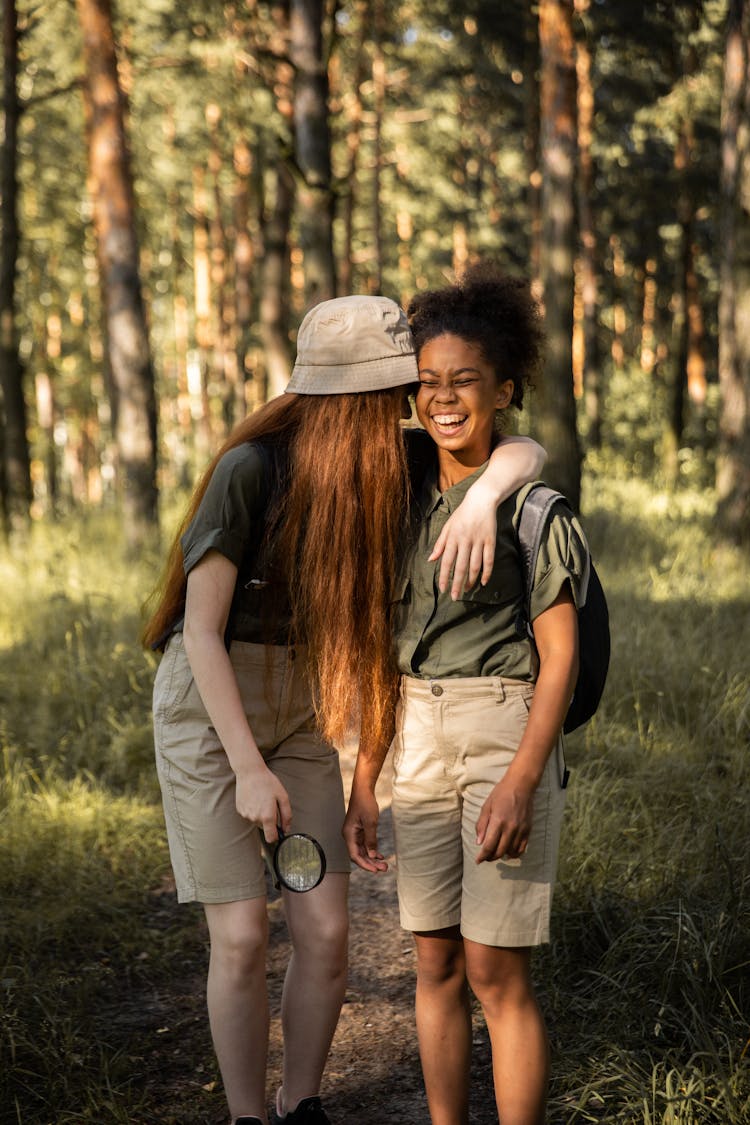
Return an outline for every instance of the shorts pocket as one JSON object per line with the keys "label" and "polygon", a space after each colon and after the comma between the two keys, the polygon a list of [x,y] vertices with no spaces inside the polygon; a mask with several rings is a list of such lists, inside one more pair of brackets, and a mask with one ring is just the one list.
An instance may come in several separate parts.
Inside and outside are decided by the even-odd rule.
{"label": "shorts pocket", "polygon": [[505,700],[500,704],[501,729],[508,731],[511,740],[517,749],[524,734],[528,721],[533,695],[533,684],[529,689],[513,690],[507,693]]}
{"label": "shorts pocket", "polygon": [[154,685],[153,706],[154,716],[164,722],[172,722],[180,711],[184,709],[192,689],[196,697],[196,703],[200,703],[200,697],[196,687],[188,659],[184,649],[181,636],[175,635],[171,639],[157,671]]}
{"label": "shorts pocket", "polygon": [[422,736],[422,724],[418,707],[401,693],[405,690],[402,687],[397,701],[395,714],[394,733],[392,744],[392,764],[395,772],[403,762],[407,749],[407,744],[411,747],[415,747],[421,744]]}
{"label": "shorts pocket", "polygon": [[457,743],[465,746],[467,758],[474,759],[499,751],[512,756],[505,762],[506,768],[520,744],[527,725],[533,690],[514,689],[503,695],[494,696],[486,693],[482,699],[470,696],[452,701],[448,704],[451,732]]}
{"label": "shorts pocket", "polygon": [[403,728],[403,724],[401,721],[397,727],[392,744],[392,767],[396,776],[403,759],[404,749]]}

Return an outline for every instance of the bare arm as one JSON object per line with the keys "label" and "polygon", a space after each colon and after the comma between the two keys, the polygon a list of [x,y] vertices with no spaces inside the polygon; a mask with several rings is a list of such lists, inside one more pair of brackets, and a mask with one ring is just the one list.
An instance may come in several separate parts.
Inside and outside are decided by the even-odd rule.
{"label": "bare arm", "polygon": [[481,573],[482,585],[489,581],[494,560],[496,533],[496,510],[500,503],[522,485],[538,478],[546,460],[546,451],[532,439],[524,437],[506,437],[498,444],[492,454],[487,469],[468,491],[463,501],[446,523],[436,542],[429,561],[435,561],[442,555],[439,578],[439,588],[443,593],[448,587],[452,571],[451,596],[456,601],[463,589],[472,587]]}
{"label": "bare arm", "polygon": [[578,664],[577,614],[567,582],[553,605],[534,620],[534,634],[540,660],[540,668],[526,728],[513,762],[485,802],[477,822],[477,843],[481,846],[475,862],[520,856],[525,852],[532,823],[534,794],[543,774],[546,763],[564,721],[577,676]]}
{"label": "bare arm", "polygon": [[352,861],[365,870],[376,873],[387,871],[388,866],[378,849],[377,830],[379,810],[375,793],[375,787],[395,732],[395,715],[381,742],[375,745],[367,745],[360,743],[347,813],[342,831]]}
{"label": "bare arm", "polygon": [[209,551],[188,575],[184,633],[185,648],[199,692],[236,776],[236,807],[241,816],[262,827],[266,840],[271,843],[277,839],[277,823],[287,832],[291,821],[291,808],[285,788],[265,765],[247,720],[235,674],[224,643],[224,635],[238,571],[232,562],[216,551]]}

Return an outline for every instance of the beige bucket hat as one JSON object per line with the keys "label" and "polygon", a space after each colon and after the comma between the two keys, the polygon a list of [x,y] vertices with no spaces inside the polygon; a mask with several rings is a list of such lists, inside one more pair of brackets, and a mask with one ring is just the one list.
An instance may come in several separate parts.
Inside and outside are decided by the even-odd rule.
{"label": "beige bucket hat", "polygon": [[347,296],[322,302],[311,309],[302,321],[297,338],[297,358],[286,392],[313,395],[354,393],[386,389],[418,382],[418,373],[414,344],[405,314],[392,299],[380,296]]}

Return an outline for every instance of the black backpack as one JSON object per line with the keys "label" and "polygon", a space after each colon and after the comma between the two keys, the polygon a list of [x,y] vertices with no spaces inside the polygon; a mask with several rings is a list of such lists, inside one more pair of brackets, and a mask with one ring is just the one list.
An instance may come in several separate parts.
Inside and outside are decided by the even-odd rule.
{"label": "black backpack", "polygon": [[[589,555],[589,577],[585,604],[578,610],[579,648],[579,671],[573,697],[563,725],[564,732],[569,733],[589,720],[597,709],[605,686],[610,656],[609,614],[606,599],[597,573]],[[533,638],[530,616],[531,591],[542,537],[552,510],[557,503],[562,503],[570,510],[570,506],[564,495],[542,484],[533,485],[523,502],[517,528],[517,535],[526,592],[525,603],[525,622],[529,635]]]}

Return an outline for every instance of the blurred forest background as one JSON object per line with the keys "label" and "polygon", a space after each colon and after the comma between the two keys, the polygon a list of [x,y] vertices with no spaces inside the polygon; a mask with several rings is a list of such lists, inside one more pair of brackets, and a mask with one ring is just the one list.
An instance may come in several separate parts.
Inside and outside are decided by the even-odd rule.
{"label": "blurred forest background", "polygon": [[[750,581],[750,0],[283,0],[120,0],[115,13],[109,0],[3,0],[2,141],[0,163],[0,1121],[4,1125],[99,1123],[218,1125],[227,1119],[202,1007],[207,943],[199,909],[176,908],[154,767],[149,701],[156,657],[137,646],[144,597],[155,583],[167,539],[198,473],[236,420],[286,385],[298,323],[311,303],[338,293],[383,292],[405,303],[414,291],[443,283],[478,255],[532,279],[546,307],[548,364],[520,424],[550,451],[546,476],[580,504],[612,612],[613,660],[600,712],[567,743],[572,773],[551,944],[535,962],[552,1044],[551,1124],[750,1125],[750,687]],[[325,1084],[331,1119],[379,1125],[389,1103],[404,1122],[426,1119],[411,1017],[413,965],[394,916],[392,885],[364,883],[353,875],[352,981]],[[278,1070],[278,997],[286,952],[281,915],[272,908],[272,1074]],[[476,1020],[477,1094],[471,1125],[492,1125],[487,1035]]]}
{"label": "blurred forest background", "polygon": [[549,476],[578,502],[581,456],[604,448],[620,467],[677,486],[681,481],[718,483],[718,514],[726,534],[747,538],[750,489],[750,229],[748,5],[738,0],[541,0],[476,0],[460,5],[386,0],[202,3],[122,0],[116,16],[107,0],[4,0],[4,53],[0,307],[2,327],[2,511],[6,532],[26,517],[56,517],[78,506],[122,503],[130,545],[140,543],[157,522],[158,494],[188,482],[235,420],[286,385],[297,323],[310,304],[338,293],[383,292],[404,301],[417,289],[439,284],[474,256],[489,256],[534,279],[546,305],[550,356],[532,408],[532,429],[550,450]]}

